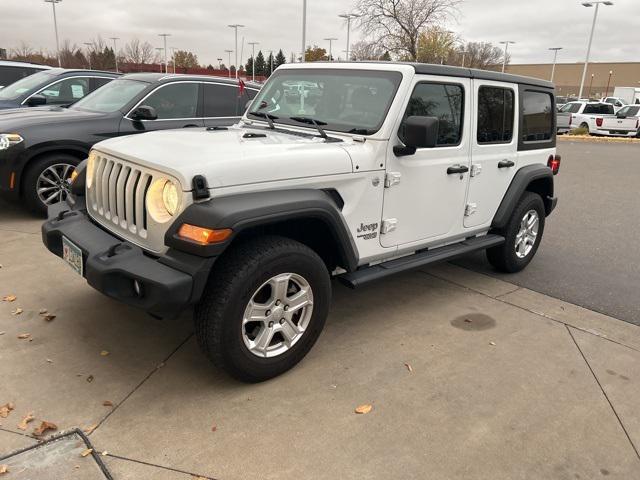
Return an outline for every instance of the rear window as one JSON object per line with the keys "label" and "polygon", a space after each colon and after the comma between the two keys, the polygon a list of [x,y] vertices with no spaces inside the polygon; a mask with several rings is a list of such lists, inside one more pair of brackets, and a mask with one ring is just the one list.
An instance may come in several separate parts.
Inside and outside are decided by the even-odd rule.
{"label": "rear window", "polygon": [[523,110],[523,118],[521,130],[521,140],[525,143],[547,141],[553,139],[554,119],[554,113],[552,95],[548,93],[533,91],[525,91],[522,96]]}
{"label": "rear window", "polygon": [[605,103],[600,103],[596,104],[587,104],[583,112],[585,114],[596,114],[601,115],[614,114],[614,109],[613,105]]}
{"label": "rear window", "polygon": [[514,111],[514,91],[510,89],[495,87],[486,87],[484,86],[479,88],[478,109],[478,123],[477,140],[479,144],[500,143],[507,143],[511,141],[513,137]]}

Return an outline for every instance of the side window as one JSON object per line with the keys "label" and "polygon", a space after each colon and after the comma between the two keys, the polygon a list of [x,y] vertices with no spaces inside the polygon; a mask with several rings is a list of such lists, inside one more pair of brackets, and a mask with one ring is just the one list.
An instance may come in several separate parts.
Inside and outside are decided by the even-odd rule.
{"label": "side window", "polygon": [[161,87],[144,100],[143,104],[155,108],[159,120],[166,119],[184,119],[197,117],[198,95],[199,83],[175,83]]}
{"label": "side window", "polygon": [[95,77],[91,79],[90,87],[90,91],[92,92],[105,85],[111,81],[113,79],[109,78],[101,78]]}
{"label": "side window", "polygon": [[480,144],[503,143],[510,143],[513,137],[514,113],[514,91],[506,88],[481,86],[479,89],[478,104],[478,121],[477,142]]}
{"label": "side window", "polygon": [[52,84],[39,93],[47,98],[47,104],[62,105],[75,103],[89,93],[89,78],[81,77],[76,78],[69,78]]}
{"label": "side window", "polygon": [[581,104],[580,103],[576,103],[574,104],[573,104],[571,109],[569,110],[571,114],[572,113],[577,113],[579,112],[581,108]]}
{"label": "side window", "polygon": [[242,108],[241,104],[246,103],[248,99],[238,97],[238,87],[234,85],[225,85],[206,83],[204,85],[204,118],[219,117],[234,117],[239,115]]}
{"label": "side window", "polygon": [[[421,83],[417,84],[411,97],[403,119],[413,116],[425,116],[439,118],[439,129],[437,146],[454,146],[459,144],[462,136],[464,91],[462,86],[453,84]],[[403,126],[401,125],[398,135],[404,142]]]}
{"label": "side window", "polygon": [[553,136],[554,116],[552,100],[551,94],[533,91],[525,91],[522,96],[523,119],[521,129],[521,138],[523,142],[533,142],[550,140]]}

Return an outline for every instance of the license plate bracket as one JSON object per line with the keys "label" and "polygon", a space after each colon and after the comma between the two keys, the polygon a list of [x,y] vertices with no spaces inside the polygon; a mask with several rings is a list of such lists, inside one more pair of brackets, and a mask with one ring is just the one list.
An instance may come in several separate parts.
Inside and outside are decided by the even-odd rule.
{"label": "license plate bracket", "polygon": [[77,273],[81,276],[84,276],[84,262],[82,250],[70,240],[64,236],[62,236],[62,246],[63,260]]}

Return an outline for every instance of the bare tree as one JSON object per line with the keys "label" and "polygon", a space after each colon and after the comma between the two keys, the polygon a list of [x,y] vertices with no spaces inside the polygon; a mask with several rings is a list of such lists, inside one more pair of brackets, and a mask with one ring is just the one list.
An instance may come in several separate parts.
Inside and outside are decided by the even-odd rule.
{"label": "bare tree", "polygon": [[454,53],[456,49],[457,38],[455,34],[447,30],[435,26],[429,28],[425,31],[421,32],[418,38],[418,42],[417,61],[424,63],[445,63],[450,64]]}
{"label": "bare tree", "polygon": [[375,37],[383,48],[395,53],[402,58],[414,61],[418,60],[418,42],[421,32],[431,26],[439,26],[455,16],[458,6],[462,0],[358,0],[355,11],[360,16],[359,25],[367,36]]}
{"label": "bare tree", "polygon": [[33,57],[34,54],[36,53],[34,49],[29,46],[26,42],[22,41],[18,47],[11,49],[10,58],[16,60],[20,60],[24,61]]}
{"label": "bare tree", "polygon": [[371,42],[362,40],[354,44],[351,49],[351,61],[365,61],[370,60],[377,61],[385,59],[386,50],[377,42]]}
{"label": "bare tree", "polygon": [[127,43],[124,48],[124,58],[127,63],[144,64],[156,63],[158,59],[158,53],[149,42],[142,42],[136,38]]}
{"label": "bare tree", "polygon": [[[487,69],[493,67],[502,63],[503,55],[503,49],[488,42],[468,42],[464,48],[465,54],[465,67],[484,69]],[[460,59],[462,58],[462,51],[458,51],[457,54]],[[507,55],[507,65],[510,59]]]}

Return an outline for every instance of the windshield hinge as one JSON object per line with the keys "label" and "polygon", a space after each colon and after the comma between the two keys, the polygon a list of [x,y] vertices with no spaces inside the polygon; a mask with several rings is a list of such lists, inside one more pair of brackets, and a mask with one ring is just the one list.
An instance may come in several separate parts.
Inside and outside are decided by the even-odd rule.
{"label": "windshield hinge", "polygon": [[386,219],[382,221],[381,228],[381,234],[387,234],[392,232],[396,230],[397,229],[398,221],[396,218],[389,218],[391,219]]}
{"label": "windshield hinge", "polygon": [[396,185],[400,183],[401,177],[401,173],[397,172],[388,172],[385,176],[385,180],[384,184],[385,188],[389,188]]}

